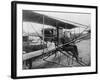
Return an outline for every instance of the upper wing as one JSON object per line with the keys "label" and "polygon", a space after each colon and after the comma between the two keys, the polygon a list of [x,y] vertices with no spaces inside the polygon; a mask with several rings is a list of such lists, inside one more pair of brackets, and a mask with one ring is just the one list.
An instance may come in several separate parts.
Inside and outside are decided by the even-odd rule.
{"label": "upper wing", "polygon": [[23,10],[23,21],[35,22],[38,23],[42,24],[49,25],[56,27],[56,26],[68,29],[71,29],[76,27],[78,26],[72,23],[67,21],[67,22],[62,20],[56,19],[42,14],[38,13],[28,10]]}

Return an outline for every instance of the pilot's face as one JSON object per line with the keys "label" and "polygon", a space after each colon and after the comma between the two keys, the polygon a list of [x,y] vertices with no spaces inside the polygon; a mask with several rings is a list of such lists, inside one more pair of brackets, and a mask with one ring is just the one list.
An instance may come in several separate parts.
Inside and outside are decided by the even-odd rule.
{"label": "pilot's face", "polygon": [[65,36],[70,38],[71,34],[70,36],[70,32],[66,32],[65,35]]}
{"label": "pilot's face", "polygon": [[69,37],[71,36],[69,31],[67,34],[68,38]]}

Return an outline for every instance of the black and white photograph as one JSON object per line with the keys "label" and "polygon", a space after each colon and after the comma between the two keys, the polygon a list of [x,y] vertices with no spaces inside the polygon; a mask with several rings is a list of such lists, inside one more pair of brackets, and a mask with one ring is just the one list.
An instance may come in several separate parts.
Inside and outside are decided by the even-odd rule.
{"label": "black and white photograph", "polygon": [[23,11],[23,31],[22,35],[23,39],[23,56],[23,69],[33,69],[46,68],[71,67],[91,66],[91,58],[90,60],[91,52],[90,48],[91,44],[91,27],[90,22],[91,18],[91,14],[87,13],[82,13],[60,12],[42,11],[24,10]]}
{"label": "black and white photograph", "polygon": [[95,6],[67,5],[54,4],[38,3],[34,3],[28,2],[30,3],[25,2],[19,3],[21,2],[18,2],[12,3],[14,8],[12,8],[12,13],[15,17],[12,18],[12,20],[13,25],[11,26],[16,28],[13,28],[13,38],[17,39],[15,40],[16,48],[14,44],[13,47],[13,51],[12,55],[13,63],[12,68],[13,66],[12,73],[14,78],[19,77],[41,77],[52,76],[56,75],[57,76],[64,75],[83,74],[87,74],[96,73],[97,71],[97,61],[96,42],[96,31],[97,27],[96,23],[97,12],[96,14],[97,7]]}

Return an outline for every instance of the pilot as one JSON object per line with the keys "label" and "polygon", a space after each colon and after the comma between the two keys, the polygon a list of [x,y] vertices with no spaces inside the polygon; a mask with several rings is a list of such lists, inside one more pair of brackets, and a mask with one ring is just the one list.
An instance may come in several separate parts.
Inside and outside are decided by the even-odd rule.
{"label": "pilot", "polygon": [[[61,43],[64,44],[64,46],[62,47],[64,51],[69,52],[70,51],[72,53],[73,57],[75,57],[78,62],[78,55],[80,54],[78,52],[77,46],[75,45],[75,43],[65,44],[71,41],[71,33],[70,32],[68,32],[68,35],[64,35],[64,37],[61,38]],[[65,45],[66,44],[66,45]]]}

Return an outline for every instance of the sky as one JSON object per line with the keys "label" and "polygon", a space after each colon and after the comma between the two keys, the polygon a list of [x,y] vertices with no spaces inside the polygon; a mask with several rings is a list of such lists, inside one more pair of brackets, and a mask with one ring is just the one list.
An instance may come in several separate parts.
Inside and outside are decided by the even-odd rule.
{"label": "sky", "polygon": [[[58,19],[63,19],[67,21],[67,20],[72,21],[76,23],[82,24],[85,25],[90,26],[91,22],[91,14],[88,14],[84,13],[86,14],[82,13],[75,13],[67,12],[69,13],[65,12],[67,13],[55,12],[44,12],[36,11],[34,12],[38,13],[49,16],[50,17]],[[23,31],[27,33],[30,33],[39,32],[37,33],[41,34],[41,30],[44,26],[44,28],[50,27],[54,28],[54,27],[47,25],[45,25],[37,23],[29,22],[24,22],[23,20]],[[80,32],[84,30],[84,28],[81,28],[81,25],[79,30],[79,28],[73,29],[70,31],[74,32],[72,31],[76,32]]]}

